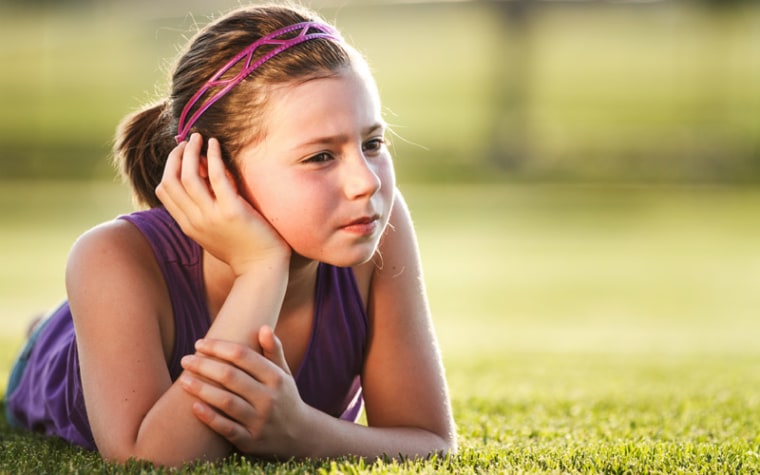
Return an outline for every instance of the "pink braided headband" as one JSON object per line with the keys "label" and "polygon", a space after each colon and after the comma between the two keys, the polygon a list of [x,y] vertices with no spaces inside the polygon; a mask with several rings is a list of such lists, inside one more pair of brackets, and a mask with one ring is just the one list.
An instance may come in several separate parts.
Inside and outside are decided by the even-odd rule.
{"label": "pink braided headband", "polygon": [[[185,105],[178,122],[178,133],[175,138],[178,144],[185,140],[191,128],[203,113],[255,70],[271,58],[293,46],[313,39],[324,38],[342,41],[339,33],[331,27],[322,23],[312,22],[302,22],[275,31],[259,39],[246,48],[233,58],[207,81]],[[222,80],[218,79],[236,64],[245,58],[245,62],[242,69],[232,78]],[[219,86],[224,87],[206,99],[191,116],[187,118],[190,111],[210,89]],[[253,62],[253,57],[256,50],[263,45],[271,45],[276,47]],[[279,39],[277,38],[297,30],[301,30],[295,37],[288,39]],[[308,33],[310,29],[318,30],[318,32]]]}

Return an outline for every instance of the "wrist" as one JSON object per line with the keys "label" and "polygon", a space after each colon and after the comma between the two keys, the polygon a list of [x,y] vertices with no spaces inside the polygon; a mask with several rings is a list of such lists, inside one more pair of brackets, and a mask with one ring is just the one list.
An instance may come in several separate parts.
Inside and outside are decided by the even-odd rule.
{"label": "wrist", "polygon": [[289,270],[291,253],[288,247],[283,249],[273,250],[267,254],[239,262],[234,264],[229,265],[236,277],[241,277],[250,274],[256,274],[260,275],[263,272],[271,272],[284,271],[286,274]]}
{"label": "wrist", "polygon": [[280,313],[289,277],[289,261],[285,259],[259,259],[238,274],[233,275],[230,287],[207,335],[211,338],[241,342],[259,351],[258,334],[261,326],[268,325],[274,328]]}
{"label": "wrist", "polygon": [[293,444],[298,450],[297,458],[321,458],[325,452],[321,445],[324,425],[319,423],[320,416],[324,414],[320,411],[302,402],[298,418],[301,422],[299,426],[300,428],[293,440]]}

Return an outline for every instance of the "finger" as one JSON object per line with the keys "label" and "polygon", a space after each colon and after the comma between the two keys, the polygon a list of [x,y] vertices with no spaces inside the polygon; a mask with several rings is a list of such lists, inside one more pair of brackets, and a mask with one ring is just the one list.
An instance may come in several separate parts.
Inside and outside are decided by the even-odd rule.
{"label": "finger", "polygon": [[211,429],[243,452],[250,452],[247,448],[253,440],[251,434],[244,426],[214,410],[213,408],[201,402],[195,402],[192,407],[193,414],[203,423]]}
{"label": "finger", "polygon": [[164,170],[161,181],[155,191],[157,197],[171,215],[178,223],[182,229],[189,229],[191,224],[188,218],[188,212],[193,213],[197,212],[198,208],[192,201],[188,199],[186,191],[181,181],[182,157],[187,147],[188,143],[183,141],[174,148],[170,153],[164,166]]}
{"label": "finger", "polygon": [[291,374],[289,366],[285,358],[284,351],[280,340],[269,326],[263,326],[259,332],[259,344],[262,349],[263,355],[283,370],[289,375]]}
{"label": "finger", "polygon": [[179,207],[174,198],[178,194],[177,190],[182,188],[179,180],[181,165],[181,158],[187,143],[183,141],[174,148],[170,153],[167,158],[161,180],[155,190],[156,196],[164,206],[174,217],[178,215]]}
{"label": "finger", "polygon": [[239,368],[256,380],[264,384],[275,384],[280,383],[282,371],[277,365],[265,357],[245,345],[222,340],[206,339],[197,340],[195,347],[197,351],[212,358],[227,362]]}
{"label": "finger", "polygon": [[183,141],[179,144],[170,152],[164,165],[164,169],[162,174],[162,178],[156,189],[156,194],[163,203],[163,198],[167,193],[172,183],[178,181],[181,162],[181,158],[187,143]]}
{"label": "finger", "polygon": [[198,132],[191,135],[190,141],[184,151],[181,164],[181,182],[188,196],[193,202],[197,206],[203,209],[207,208],[212,204],[213,200],[209,184],[202,176],[201,167],[201,152],[203,144],[203,138]]}
{"label": "finger", "polygon": [[221,146],[218,140],[214,138],[209,139],[207,158],[208,175],[211,189],[220,201],[225,202],[231,202],[231,200],[237,200],[239,196],[235,184],[232,180],[224,163],[222,156]]}
{"label": "finger", "polygon": [[219,411],[232,419],[245,425],[247,422],[252,421],[256,414],[255,408],[246,400],[237,394],[204,381],[200,378],[194,377],[190,372],[185,372],[180,378],[180,383],[184,390],[196,397],[203,402]]}
{"label": "finger", "polygon": [[188,141],[183,141],[173,148],[169,155],[165,164],[163,178],[179,178],[179,174],[180,170],[182,157],[188,144]]}
{"label": "finger", "polygon": [[257,381],[255,376],[248,374],[242,369],[232,363],[198,353],[194,355],[188,355],[182,358],[181,364],[184,369],[192,372],[216,384],[229,391],[236,393],[249,400],[253,398],[257,392],[262,390],[263,386]]}

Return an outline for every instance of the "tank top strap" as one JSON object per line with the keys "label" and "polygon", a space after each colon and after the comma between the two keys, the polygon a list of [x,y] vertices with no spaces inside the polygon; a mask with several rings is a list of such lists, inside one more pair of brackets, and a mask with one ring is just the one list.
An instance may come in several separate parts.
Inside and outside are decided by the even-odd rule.
{"label": "tank top strap", "polygon": [[169,367],[172,380],[176,380],[182,372],[180,361],[183,356],[194,352],[194,342],[206,334],[210,326],[210,316],[208,312],[203,274],[202,248],[185,234],[176,222],[164,208],[154,208],[141,211],[118,217],[135,225],[149,242],[165,280],[174,313],[175,327],[175,343]]}
{"label": "tank top strap", "polygon": [[164,263],[179,263],[186,266],[198,265],[202,258],[202,254],[200,246],[188,237],[181,229],[177,223],[165,208],[153,208],[119,216],[119,218],[130,222],[137,227],[150,243],[163,270]]}

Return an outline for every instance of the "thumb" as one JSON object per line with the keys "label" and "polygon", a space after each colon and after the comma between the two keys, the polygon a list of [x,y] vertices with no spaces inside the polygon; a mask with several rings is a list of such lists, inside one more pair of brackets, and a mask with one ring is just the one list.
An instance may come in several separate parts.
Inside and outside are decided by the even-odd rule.
{"label": "thumb", "polygon": [[259,344],[262,350],[262,354],[271,361],[290,375],[290,370],[286,360],[281,342],[277,337],[269,326],[263,326],[259,331]]}

